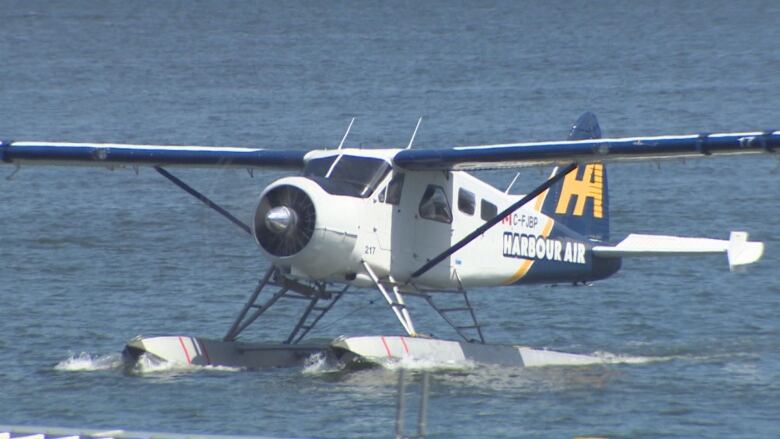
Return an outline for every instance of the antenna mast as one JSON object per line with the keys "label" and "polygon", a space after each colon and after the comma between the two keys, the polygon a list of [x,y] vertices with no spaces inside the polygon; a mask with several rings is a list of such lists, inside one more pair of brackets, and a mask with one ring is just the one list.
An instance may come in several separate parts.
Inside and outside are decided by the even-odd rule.
{"label": "antenna mast", "polygon": [[517,180],[520,174],[519,172],[518,172],[513,179],[506,189],[504,194],[508,194],[510,190],[513,186]]}
{"label": "antenna mast", "polygon": [[342,139],[337,148],[337,149],[341,149],[347,137],[356,118],[354,117],[353,117]]}
{"label": "antenna mast", "polygon": [[417,123],[411,138],[406,148],[406,149],[410,149],[416,136],[417,132],[423,118],[421,117],[420,116]]}

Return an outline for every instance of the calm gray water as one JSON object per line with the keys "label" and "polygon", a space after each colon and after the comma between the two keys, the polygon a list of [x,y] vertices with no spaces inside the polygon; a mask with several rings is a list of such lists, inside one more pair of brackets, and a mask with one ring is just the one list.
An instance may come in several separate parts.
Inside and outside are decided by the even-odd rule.
{"label": "calm gray water", "polygon": [[[415,147],[560,139],[582,110],[597,112],[606,136],[768,129],[780,127],[780,55],[777,2],[429,2],[70,2],[0,1],[0,137],[8,139],[295,147],[336,146],[351,116],[358,116],[348,146],[404,145],[419,116],[425,116]],[[98,169],[25,167],[11,180],[0,182],[0,423],[210,433],[258,434],[338,438],[391,437],[397,370],[382,369],[345,373],[313,369],[159,371],[127,376],[119,369],[117,356],[125,341],[137,334],[223,335],[266,264],[250,239],[149,170],[112,172]],[[620,358],[632,363],[591,367],[526,369],[466,367],[433,371],[428,425],[431,438],[614,436],[618,437],[780,437],[780,228],[779,161],[765,157],[611,166],[613,236],[636,232],[726,237],[729,230],[745,230],[766,243],[766,256],[746,274],[730,274],[724,257],[630,260],[618,276],[590,287],[518,287],[473,291],[489,340]],[[246,219],[261,188],[280,174],[247,175],[244,171],[204,170],[178,173]],[[316,335],[398,333],[398,324],[372,291],[343,300]],[[269,321],[250,330],[254,339],[274,339],[286,334],[293,308],[280,308]],[[446,335],[446,327],[421,304],[412,303],[418,327]],[[524,171],[521,185],[528,189],[549,171]],[[512,179],[512,172],[483,175],[502,188]],[[0,166],[3,178],[14,169]]]}

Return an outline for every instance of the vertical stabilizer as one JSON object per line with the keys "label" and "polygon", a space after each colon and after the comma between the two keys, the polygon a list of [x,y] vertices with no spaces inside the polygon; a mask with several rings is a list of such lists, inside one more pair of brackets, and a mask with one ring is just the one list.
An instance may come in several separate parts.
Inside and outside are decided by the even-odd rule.
{"label": "vertical stabilizer", "polygon": [[[580,166],[576,171],[566,176],[564,180],[551,187],[542,208],[542,212],[555,220],[557,224],[561,224],[575,232],[593,239],[604,240],[609,239],[609,202],[608,195],[607,174],[605,166],[600,163],[590,163]],[[584,140],[601,138],[601,130],[596,117],[592,112],[585,112],[572,127],[567,140]]]}
{"label": "vertical stabilizer", "polygon": [[571,128],[567,140],[579,140],[600,139],[602,136],[600,127],[597,119],[594,113],[590,112],[586,112],[582,114]]}

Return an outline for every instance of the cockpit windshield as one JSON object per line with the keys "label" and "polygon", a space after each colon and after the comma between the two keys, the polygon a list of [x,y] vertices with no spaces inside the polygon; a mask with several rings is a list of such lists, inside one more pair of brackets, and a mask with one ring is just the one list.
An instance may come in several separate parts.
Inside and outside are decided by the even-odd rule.
{"label": "cockpit windshield", "polygon": [[304,176],[314,180],[326,191],[331,194],[365,198],[371,195],[390,170],[391,166],[387,161],[377,158],[342,155],[312,159],[308,161],[304,169]]}

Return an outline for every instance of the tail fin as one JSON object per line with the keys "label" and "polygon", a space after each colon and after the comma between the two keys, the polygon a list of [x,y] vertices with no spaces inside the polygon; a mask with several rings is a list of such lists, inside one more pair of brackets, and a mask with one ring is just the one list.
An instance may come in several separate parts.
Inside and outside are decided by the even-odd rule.
{"label": "tail fin", "polygon": [[[608,240],[609,236],[609,207],[607,177],[606,169],[602,163],[592,163],[579,167],[576,171],[568,175],[560,182],[550,188],[542,207],[542,213],[554,219],[558,224],[562,224],[573,231],[593,239]],[[572,127],[567,140],[581,140],[601,138],[601,130],[596,117],[592,112],[585,112]]]}

